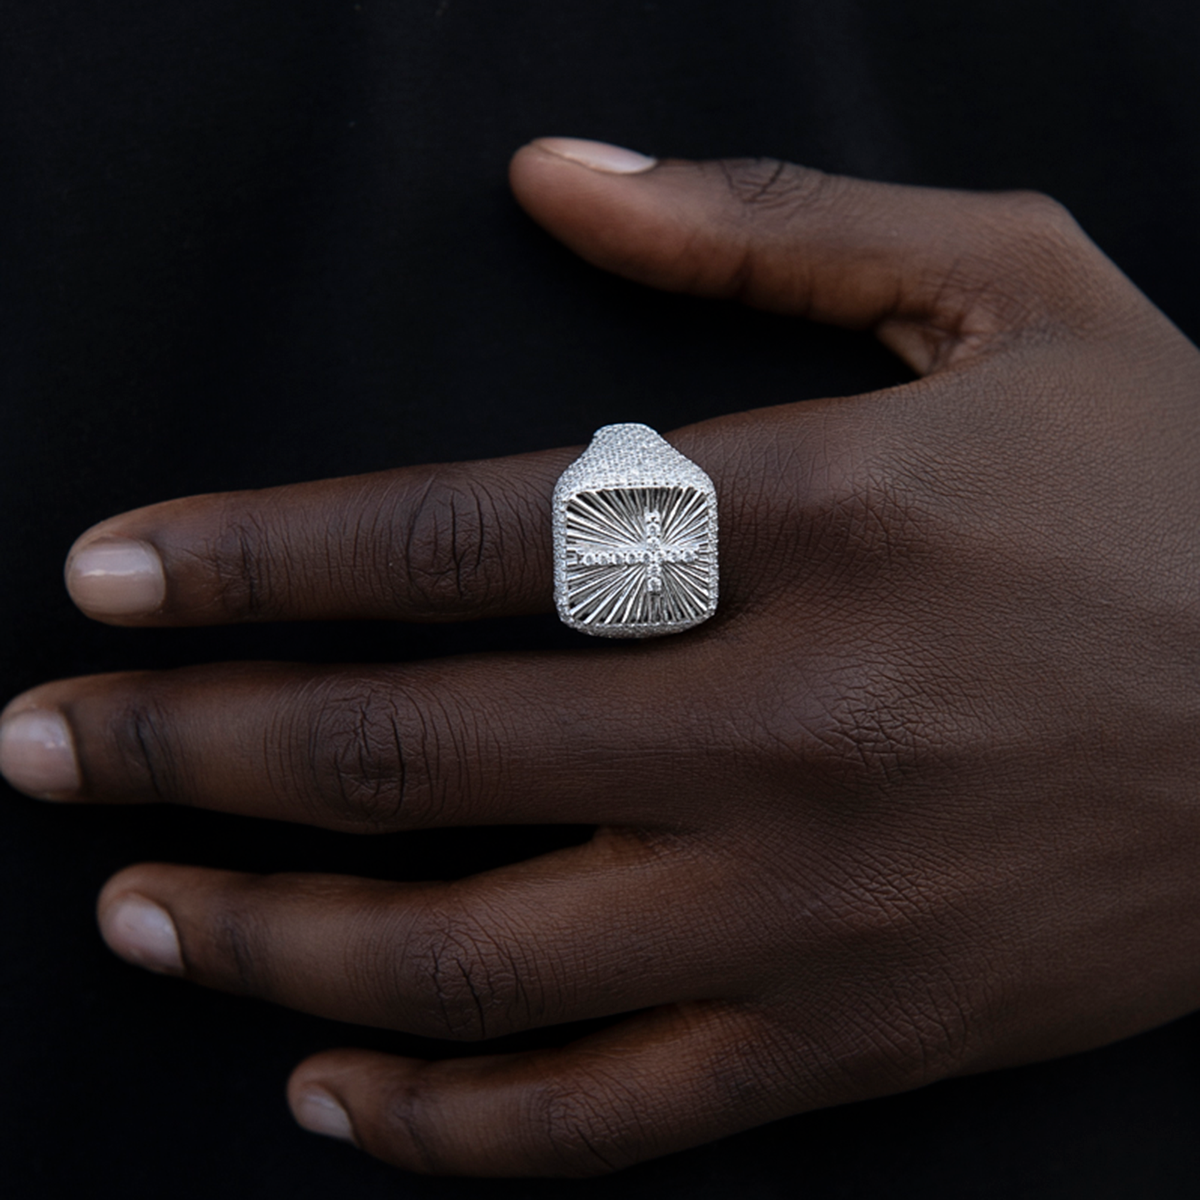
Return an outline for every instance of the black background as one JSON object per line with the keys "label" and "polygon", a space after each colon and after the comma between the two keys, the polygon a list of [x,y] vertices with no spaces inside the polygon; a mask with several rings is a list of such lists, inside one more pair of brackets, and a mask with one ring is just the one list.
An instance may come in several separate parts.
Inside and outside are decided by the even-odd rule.
{"label": "black background", "polygon": [[[582,135],[679,156],[773,154],[835,171],[904,182],[982,188],[1034,187],[1058,196],[1127,273],[1194,339],[1199,332],[1200,8],[1164,0],[740,0],[511,0],[0,0],[0,696],[58,675],[229,658],[394,660],[482,648],[562,645],[568,636],[551,617],[450,628],[363,625],[131,632],[88,624],[61,591],[61,560],[76,534],[101,517],[169,496],[580,443],[604,422],[641,419],[661,429],[758,404],[856,392],[906,379],[904,370],[867,338],[641,290],[580,265],[521,215],[505,188],[508,155],[534,135]],[[296,1129],[281,1098],[287,1071],[307,1052],[344,1043],[443,1053],[412,1038],[339,1026],[140,973],[110,957],[93,928],[93,897],[111,871],[144,857],[252,869],[323,869],[399,878],[459,875],[582,835],[577,831],[513,830],[358,839],[189,811],[54,808],[5,792],[0,817],[0,1191],[19,1198],[57,1194],[196,1197],[780,1197],[1194,1197],[1200,1175],[1200,1022],[1196,1017],[1090,1054],[786,1121],[602,1180],[582,1183],[422,1180]]]}

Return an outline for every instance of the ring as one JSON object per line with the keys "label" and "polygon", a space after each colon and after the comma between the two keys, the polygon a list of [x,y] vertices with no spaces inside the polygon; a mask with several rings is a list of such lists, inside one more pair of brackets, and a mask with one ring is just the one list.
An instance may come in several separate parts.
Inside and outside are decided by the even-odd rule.
{"label": "ring", "polygon": [[562,622],[589,635],[619,638],[641,638],[677,633],[701,623],[715,612],[718,596],[716,491],[708,475],[645,424],[618,424],[599,428],[586,451],[561,474],[553,495],[553,527],[555,602]]}

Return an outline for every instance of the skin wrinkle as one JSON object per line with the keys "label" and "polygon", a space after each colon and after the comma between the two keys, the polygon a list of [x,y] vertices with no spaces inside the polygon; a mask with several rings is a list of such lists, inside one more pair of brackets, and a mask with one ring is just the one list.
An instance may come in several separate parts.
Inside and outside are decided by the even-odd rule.
{"label": "skin wrinkle", "polygon": [[420,597],[422,614],[444,619],[448,613],[468,617],[478,614],[495,590],[505,592],[505,559],[492,546],[486,529],[504,523],[496,519],[485,491],[469,480],[462,486],[452,478],[435,482],[431,480],[422,491],[407,520],[409,530],[405,554],[410,590]]}
{"label": "skin wrinkle", "polygon": [[216,977],[225,989],[241,995],[270,995],[252,939],[248,934],[246,911],[226,907],[215,916],[208,928],[208,952],[200,962],[193,963],[184,955],[189,974],[193,972],[205,978],[209,973],[209,963],[216,967]]}
{"label": "skin wrinkle", "polygon": [[269,581],[270,559],[260,548],[271,543],[269,531],[255,514],[242,510],[228,516],[218,534],[211,555],[211,562],[216,568],[216,586],[223,605],[229,614],[252,620],[270,619],[271,614],[264,611],[263,598],[271,592]]}
{"label": "skin wrinkle", "polygon": [[454,915],[441,913],[427,951],[445,1030],[455,1040],[478,1041],[516,1028],[515,1015],[520,986],[513,958],[504,951],[497,931],[488,930],[474,914],[461,911]]}
{"label": "skin wrinkle", "polygon": [[400,524],[396,509],[397,503],[396,488],[392,486],[383,490],[379,500],[370,506],[371,520],[371,532],[366,542],[374,551],[362,561],[362,570],[368,581],[370,608],[380,613],[389,612],[398,615],[404,612],[403,604],[397,594],[401,572],[399,568],[400,552],[397,548],[396,531]]}
{"label": "skin wrinkle", "polygon": [[[902,354],[919,373],[929,374],[972,361],[976,357],[997,349],[997,342],[1004,340],[1003,322],[985,319],[986,308],[983,302],[990,285],[974,281],[960,254],[935,281],[932,300],[925,315],[918,320],[902,321],[888,315],[876,327],[875,332]],[[892,342],[894,334],[907,328],[916,331],[925,342],[929,352],[921,356],[906,354],[904,341]],[[905,308],[900,282],[897,278],[896,292],[889,311],[894,314]]]}
{"label": "skin wrinkle", "polygon": [[780,210],[783,217],[783,232],[789,223],[806,217],[811,219],[814,210],[820,208],[829,209],[836,186],[835,178],[812,168],[795,168],[784,162],[770,158],[723,160],[717,164],[724,178],[738,216],[746,222],[758,222],[760,211]]}
{"label": "skin wrinkle", "polygon": [[433,495],[437,486],[436,475],[431,474],[417,496],[410,501],[406,511],[404,553],[403,559],[408,577],[409,589],[419,595],[412,574],[412,564],[418,560],[414,552],[414,548],[420,523],[426,514],[431,495]]}
{"label": "skin wrinkle", "polygon": [[300,781],[300,791],[318,803],[331,779],[350,828],[386,833],[399,828],[414,828],[438,817],[429,807],[432,800],[427,781],[418,791],[427,795],[421,814],[415,818],[405,815],[414,803],[413,752],[407,749],[405,712],[415,719],[419,733],[412,733],[411,743],[426,760],[425,781],[431,779],[428,742],[437,735],[427,721],[418,695],[397,682],[393,671],[351,679],[328,676],[318,688],[301,690],[294,701],[309,750],[305,758],[308,781]]}
{"label": "skin wrinkle", "polygon": [[160,803],[165,797],[165,793],[159,779],[149,747],[145,731],[145,721],[140,713],[134,713],[132,726],[134,734],[150,785],[151,792]]}
{"label": "skin wrinkle", "polygon": [[[475,488],[473,495],[475,501],[477,534],[474,539],[475,551],[473,573],[475,578],[483,578],[482,565],[486,552],[490,550],[490,529],[502,527],[503,522],[499,520],[489,521],[485,516],[481,491]],[[504,559],[503,554],[496,554],[497,561],[503,563]]]}
{"label": "skin wrinkle", "polygon": [[179,793],[179,769],[172,764],[173,751],[166,735],[170,720],[157,702],[131,698],[123,709],[117,711],[112,736],[112,743],[126,764],[134,764],[130,773],[142,781],[142,790],[147,790],[154,801],[161,802]]}
{"label": "skin wrinkle", "polygon": [[[573,1089],[552,1094],[545,1107],[547,1136],[555,1152],[572,1173],[593,1174],[598,1166],[603,1173],[618,1169],[629,1161],[631,1146],[641,1139],[640,1129],[646,1119],[644,1099],[637,1090],[628,1086],[618,1072],[605,1068],[604,1060],[595,1055],[589,1061],[586,1077]],[[580,1147],[587,1157],[580,1161]]]}
{"label": "skin wrinkle", "polygon": [[[374,887],[358,901],[363,907],[362,943],[345,939],[340,948],[341,969],[345,978],[353,981],[365,998],[367,1008],[374,1012],[374,1023],[386,1028],[403,1022],[412,1006],[406,966],[422,920],[423,908],[418,905],[406,905],[385,882],[375,882]],[[351,893],[339,892],[338,902],[354,904],[356,899]]]}
{"label": "skin wrinkle", "polygon": [[[436,1128],[428,1122],[423,1126],[419,1117],[425,1106],[425,1098],[417,1087],[409,1085],[402,1089],[397,1089],[397,1096],[403,1096],[402,1100],[395,1098],[387,1106],[389,1134],[398,1123],[411,1144],[416,1148],[418,1168],[430,1174],[440,1174],[444,1169],[442,1161],[433,1150],[431,1142],[426,1138],[426,1129]],[[404,1164],[411,1163],[412,1159],[404,1159]]]}

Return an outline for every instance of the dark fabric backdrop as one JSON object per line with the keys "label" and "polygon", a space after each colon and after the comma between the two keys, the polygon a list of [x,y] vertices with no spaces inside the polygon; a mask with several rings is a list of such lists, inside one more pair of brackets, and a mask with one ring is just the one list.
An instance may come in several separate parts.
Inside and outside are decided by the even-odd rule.
{"label": "dark fabric backdrop", "polygon": [[[1199,332],[1200,9],[1190,0],[302,0],[0,0],[0,697],[58,675],[229,658],[400,659],[482,648],[565,644],[553,617],[451,628],[352,626],[133,632],[92,625],[71,609],[60,584],[61,561],[74,536],[100,517],[169,496],[579,443],[604,422],[641,419],[661,428],[759,404],[865,390],[904,379],[904,370],[867,338],[639,290],[580,265],[524,218],[506,192],[505,163],[516,146],[541,133],[597,137],[663,155],[769,154],[877,179],[978,188],[1038,187],[1059,197],[1134,280],[1194,338]],[[587,831],[513,830],[358,839],[189,811],[57,808],[4,792],[0,809],[0,1192],[19,1199],[57,1194],[195,1197],[880,1197],[1194,1197],[1200,1172],[1200,1020],[1192,1018],[1092,1054],[790,1120],[603,1180],[582,1183],[427,1180],[406,1176],[293,1126],[281,1094],[290,1065],[317,1048],[346,1043],[438,1052],[412,1038],[344,1027],[144,974],[111,958],[93,928],[93,896],[112,870],[147,857],[249,869],[327,869],[398,878],[450,876],[526,855]]]}

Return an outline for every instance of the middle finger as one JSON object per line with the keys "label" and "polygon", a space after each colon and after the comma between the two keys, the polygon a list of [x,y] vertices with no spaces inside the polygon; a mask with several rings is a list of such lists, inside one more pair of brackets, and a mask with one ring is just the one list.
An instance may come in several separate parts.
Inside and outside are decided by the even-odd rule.
{"label": "middle finger", "polygon": [[105,803],[168,802],[361,832],[504,823],[671,824],[694,822],[703,780],[711,776],[720,743],[697,706],[659,702],[664,689],[687,695],[687,673],[714,674],[708,642],[693,638],[686,658],[636,647],[533,657],[496,655],[387,667],[321,667],[256,663],[86,677],[43,685],[12,702],[0,726],[0,761],[12,785],[39,797]]}
{"label": "middle finger", "polygon": [[[100,925],[111,948],[134,963],[223,990],[250,995],[327,1017],[437,1037],[473,1040],[540,1026],[604,1016],[744,987],[752,969],[753,953],[710,961],[711,923],[729,918],[688,900],[720,887],[720,868],[699,853],[658,854],[638,838],[604,833],[590,843],[451,884],[399,884],[323,875],[258,876],[193,867],[143,863],[112,878],[99,900]],[[676,895],[677,904],[662,906],[663,894]]]}

